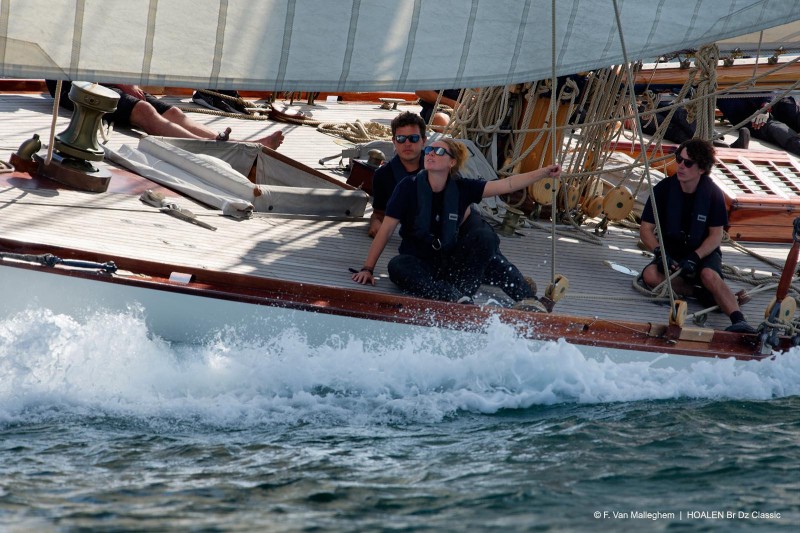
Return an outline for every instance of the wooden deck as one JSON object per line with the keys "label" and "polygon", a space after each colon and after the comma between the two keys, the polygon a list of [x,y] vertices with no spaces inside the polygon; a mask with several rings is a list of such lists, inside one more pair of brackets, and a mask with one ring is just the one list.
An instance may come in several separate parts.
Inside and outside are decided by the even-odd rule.
{"label": "wooden deck", "polygon": [[[113,192],[98,194],[43,188],[34,180],[6,175],[0,188],[0,233],[5,238],[56,245],[209,269],[221,270],[337,287],[353,287],[348,267],[360,268],[371,242],[366,233],[368,216],[358,221],[323,221],[299,217],[257,216],[244,222],[230,219],[185,199],[179,202],[219,229],[214,232],[171,217],[145,205],[129,193]],[[555,312],[608,320],[667,322],[668,306],[647,299],[631,288],[632,277],[610,269],[603,261],[611,261],[639,271],[650,261],[637,247],[637,231],[612,225],[600,246],[583,241],[576,231],[562,227],[556,235],[555,257],[551,253],[552,239],[549,222],[543,222],[545,229],[521,229],[522,236],[502,237],[502,250],[524,273],[533,276],[542,292],[549,279],[552,265],[570,280],[570,292],[556,307]],[[254,140],[281,129],[287,137],[279,152],[343,180],[344,176],[336,167],[339,158],[321,166],[318,159],[339,153],[350,144],[340,138],[320,133],[315,127],[192,114],[193,118],[221,130],[230,125],[235,139]],[[46,141],[49,130],[52,101],[46,94],[0,94],[0,159],[6,161],[22,142],[37,133]],[[314,118],[325,122],[376,121],[386,124],[403,109],[418,110],[415,105],[401,105],[399,110],[381,110],[378,103],[319,103],[314,106],[295,105]],[[726,247],[723,260],[726,264],[767,272],[777,271],[755,258]],[[386,265],[400,241],[395,235],[377,266],[378,285],[370,290],[392,293],[398,292],[386,275]],[[755,324],[760,321],[771,294],[761,293],[742,309]],[[748,245],[755,252],[782,262],[789,248],[785,245]],[[137,135],[132,131],[114,131],[108,141],[112,147],[136,143]],[[712,312],[706,325],[720,329],[730,323],[723,314]],[[502,293],[487,287],[479,301],[495,300],[508,303]],[[69,116],[63,112],[56,131],[64,130]],[[190,105],[189,98],[166,97],[170,102]],[[690,313],[701,308],[697,302],[690,300]],[[732,281],[734,291],[749,286]]]}

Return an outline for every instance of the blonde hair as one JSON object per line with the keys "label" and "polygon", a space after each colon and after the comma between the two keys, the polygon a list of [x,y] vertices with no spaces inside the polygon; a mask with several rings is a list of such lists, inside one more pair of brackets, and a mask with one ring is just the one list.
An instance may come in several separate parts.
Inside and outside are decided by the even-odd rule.
{"label": "blonde hair", "polygon": [[448,145],[448,150],[453,154],[456,163],[450,170],[450,175],[456,174],[463,166],[470,155],[466,147],[461,143],[451,138],[442,138],[436,140],[443,142]]}

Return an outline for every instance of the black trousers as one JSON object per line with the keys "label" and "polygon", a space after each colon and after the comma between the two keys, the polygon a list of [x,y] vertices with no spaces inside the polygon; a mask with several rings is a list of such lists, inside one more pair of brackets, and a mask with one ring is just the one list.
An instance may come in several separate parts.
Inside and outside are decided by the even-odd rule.
{"label": "black trousers", "polygon": [[791,128],[785,123],[771,119],[770,118],[761,128],[757,129],[751,128],[751,132],[752,136],[777,145],[789,152],[796,155],[800,155],[800,138],[795,130]]}
{"label": "black trousers", "polygon": [[456,301],[463,296],[473,296],[482,283],[499,287],[510,297],[516,301],[535,296],[533,289],[529,286],[521,272],[499,251],[499,238],[489,224],[473,210],[470,216],[462,225],[456,245],[449,253],[444,253],[425,258],[410,254],[401,254],[390,260],[388,267],[390,279],[407,293],[426,298],[447,301]]}

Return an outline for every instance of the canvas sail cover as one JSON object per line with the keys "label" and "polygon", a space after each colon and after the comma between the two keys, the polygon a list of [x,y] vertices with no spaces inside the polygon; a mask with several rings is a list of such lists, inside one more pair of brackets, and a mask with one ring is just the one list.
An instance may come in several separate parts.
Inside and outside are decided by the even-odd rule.
{"label": "canvas sail cover", "polygon": [[246,90],[377,91],[494,86],[550,78],[554,59],[558,76],[623,63],[623,55],[615,14],[618,5],[627,58],[649,60],[661,54],[762,30],[800,19],[800,2],[793,0],[257,0],[0,0],[0,76]]}
{"label": "canvas sail cover", "polygon": [[[365,212],[368,196],[364,191],[337,187],[312,175],[305,175],[302,169],[288,167],[264,152],[259,144],[239,142],[224,142],[147,136],[140,139],[137,148],[125,145],[116,150],[103,146],[107,157],[114,162],[152,180],[212,207],[219,209],[226,215],[238,218],[247,218],[254,212],[288,215],[330,217],[361,218]],[[252,183],[246,176],[256,160],[258,169],[258,183]]]}

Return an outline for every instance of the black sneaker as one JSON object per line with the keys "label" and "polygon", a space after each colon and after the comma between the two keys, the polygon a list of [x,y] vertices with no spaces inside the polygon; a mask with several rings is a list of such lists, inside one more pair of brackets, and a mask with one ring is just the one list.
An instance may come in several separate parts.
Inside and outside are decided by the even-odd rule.
{"label": "black sneaker", "polygon": [[744,127],[738,130],[738,136],[737,140],[730,145],[731,148],[738,149],[746,149],[749,147],[750,139],[750,133],[748,128]]}
{"label": "black sneaker", "polygon": [[725,331],[738,333],[753,334],[757,333],[756,329],[748,323],[746,321],[742,320],[731,325],[726,328]]}

